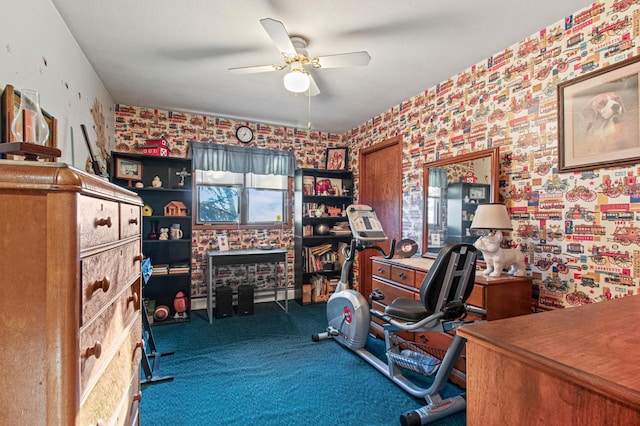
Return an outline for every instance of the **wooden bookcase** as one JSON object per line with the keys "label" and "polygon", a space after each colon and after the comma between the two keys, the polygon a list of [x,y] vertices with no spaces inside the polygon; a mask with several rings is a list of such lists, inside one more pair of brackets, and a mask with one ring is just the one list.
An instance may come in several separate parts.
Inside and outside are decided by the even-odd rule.
{"label": "wooden bookcase", "polygon": [[[192,206],[192,166],[191,159],[112,152],[110,173],[112,182],[135,192],[141,197],[145,205],[143,209],[142,244],[144,256],[150,258],[155,270],[143,290],[144,302],[150,304],[148,315],[153,317],[153,306],[165,305],[171,310],[168,318],[162,321],[155,321],[151,324],[165,324],[190,320],[191,292],[192,222],[191,210]],[[174,300],[179,291],[186,296],[187,310],[184,316],[176,315]],[[179,226],[183,237],[175,239],[158,239],[162,228],[169,228]],[[163,184],[159,187],[153,187],[152,182],[156,175]],[[130,173],[136,176],[130,180],[124,170],[128,165]],[[158,236],[153,238],[154,231]],[[137,174],[133,171],[142,172]]]}

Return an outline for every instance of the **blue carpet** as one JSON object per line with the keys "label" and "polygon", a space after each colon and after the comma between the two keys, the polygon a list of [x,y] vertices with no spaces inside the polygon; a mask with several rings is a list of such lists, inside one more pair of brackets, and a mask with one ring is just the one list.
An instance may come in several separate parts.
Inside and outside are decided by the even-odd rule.
{"label": "blue carpet", "polygon": [[[161,357],[160,374],[174,376],[174,381],[144,385],[140,411],[142,425],[274,425],[295,424],[340,425],[399,425],[399,414],[425,405],[424,399],[412,398],[354,353],[332,341],[312,342],[311,335],[326,328],[325,304],[302,306],[291,302],[288,316],[274,303],[256,304],[254,315],[221,319],[208,324],[205,311],[194,311],[192,322],[152,327],[158,351],[175,351],[174,355]],[[464,425],[466,415],[459,413],[433,424],[439,425]],[[375,353],[384,353],[384,341],[371,338],[366,347]],[[441,394],[447,396],[462,393],[459,388],[449,383]]]}

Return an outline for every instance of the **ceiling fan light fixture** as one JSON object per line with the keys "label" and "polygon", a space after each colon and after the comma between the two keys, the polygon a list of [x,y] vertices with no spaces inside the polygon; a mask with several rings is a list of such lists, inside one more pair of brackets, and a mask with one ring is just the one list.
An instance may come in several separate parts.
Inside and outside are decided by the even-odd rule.
{"label": "ceiling fan light fixture", "polygon": [[300,69],[292,67],[292,70],[284,76],[284,85],[287,90],[291,92],[298,93],[304,92],[308,90],[310,85],[310,78],[305,72]]}

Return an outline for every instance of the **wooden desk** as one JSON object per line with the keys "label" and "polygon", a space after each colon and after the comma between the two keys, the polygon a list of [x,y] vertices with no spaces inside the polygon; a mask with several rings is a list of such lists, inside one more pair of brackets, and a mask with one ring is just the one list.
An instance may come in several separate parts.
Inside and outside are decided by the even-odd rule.
{"label": "wooden desk", "polygon": [[640,297],[632,296],[616,300],[472,325],[459,328],[458,333],[467,339],[467,421],[469,425],[523,424],[602,425],[640,425],[640,364],[639,360],[640,340],[637,328],[640,320]]}
{"label": "wooden desk", "polygon": [[[213,283],[215,282],[216,266],[226,265],[249,264],[263,264],[274,263],[274,300],[285,312],[288,312],[288,251],[284,249],[272,249],[268,250],[258,249],[250,249],[248,250],[236,250],[224,251],[212,250],[207,252],[208,262],[207,297],[207,311],[209,323],[212,323],[213,295]],[[278,285],[279,279],[277,269],[275,266],[278,263],[284,263],[284,292],[285,294],[284,305],[279,302],[278,297]]]}

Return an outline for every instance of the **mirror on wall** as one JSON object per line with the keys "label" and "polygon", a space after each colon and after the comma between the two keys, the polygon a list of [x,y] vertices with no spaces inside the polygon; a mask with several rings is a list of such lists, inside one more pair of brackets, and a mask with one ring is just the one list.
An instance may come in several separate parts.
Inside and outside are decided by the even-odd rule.
{"label": "mirror on wall", "polygon": [[467,242],[473,244],[478,237],[469,230],[478,204],[498,202],[499,156],[499,148],[493,148],[485,150],[452,157],[428,163],[423,167],[424,195],[423,257],[434,257],[447,244],[453,242]]}

